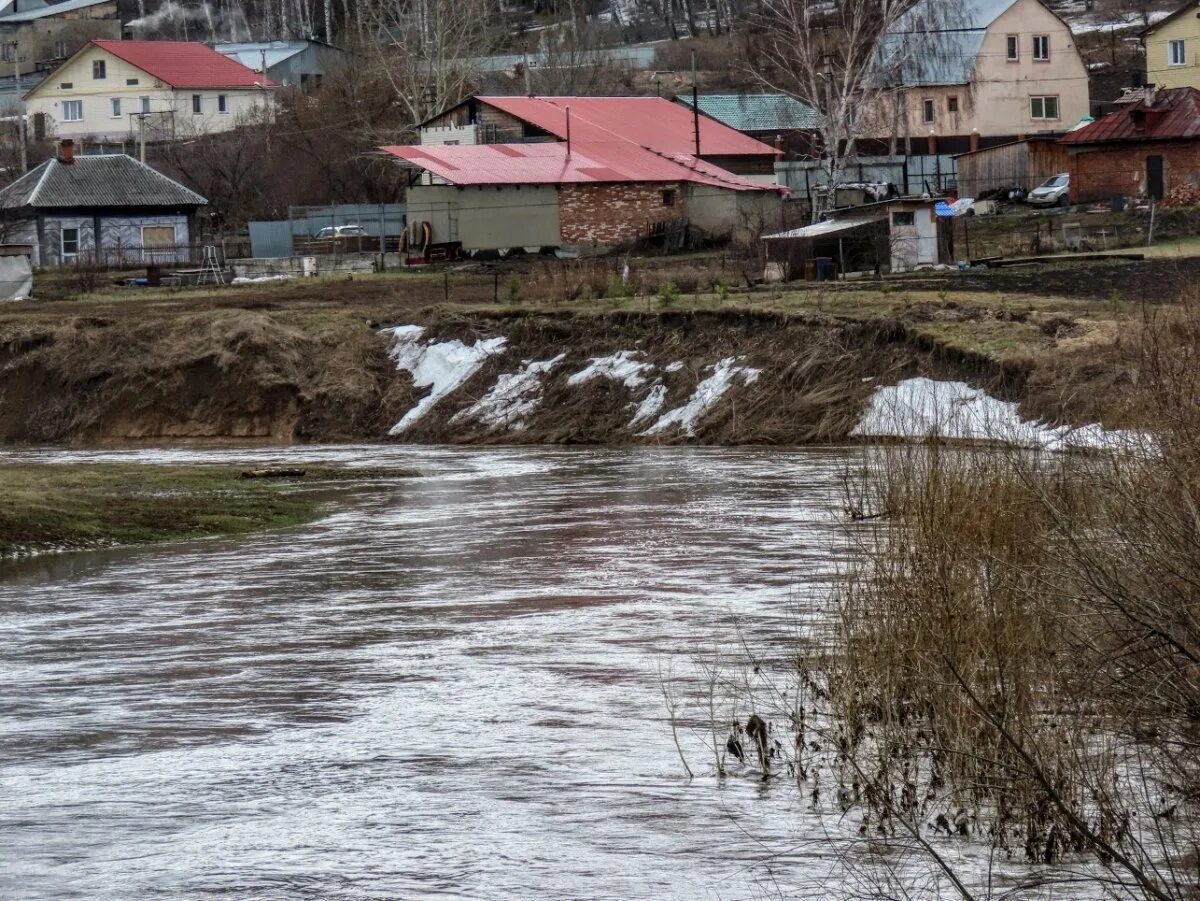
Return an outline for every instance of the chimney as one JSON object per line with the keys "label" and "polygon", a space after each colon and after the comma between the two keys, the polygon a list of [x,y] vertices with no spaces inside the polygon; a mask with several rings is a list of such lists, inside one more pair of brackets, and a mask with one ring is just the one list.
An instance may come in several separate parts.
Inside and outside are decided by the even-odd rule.
{"label": "chimney", "polygon": [[938,151],[938,141],[935,132],[931,130],[929,133],[927,140],[927,150],[929,156],[937,155]]}
{"label": "chimney", "polygon": [[74,142],[70,139],[63,139],[60,144],[60,149],[59,158],[62,163],[66,165],[72,165],[74,162]]}
{"label": "chimney", "polygon": [[972,152],[980,150],[980,134],[978,129],[973,129],[970,135],[970,139],[969,148]]}
{"label": "chimney", "polygon": [[1145,97],[1144,104],[1146,108],[1152,108],[1155,102],[1157,93],[1155,84],[1152,83],[1145,86]]}

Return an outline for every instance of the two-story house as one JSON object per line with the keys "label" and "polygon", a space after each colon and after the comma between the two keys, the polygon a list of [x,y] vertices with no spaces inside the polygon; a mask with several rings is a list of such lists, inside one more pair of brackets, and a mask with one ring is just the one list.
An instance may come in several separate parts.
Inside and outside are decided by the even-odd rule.
{"label": "two-story house", "polygon": [[1077,124],[1089,111],[1088,75],[1068,24],[1038,0],[971,0],[951,6],[937,0],[922,0],[880,41],[879,76],[899,93],[898,114],[891,120],[897,136],[914,153],[958,153],[1039,133],[1061,133]]}
{"label": "two-story house", "polygon": [[1140,35],[1146,54],[1147,82],[1161,88],[1191,87],[1200,89],[1200,1],[1190,0],[1186,4],[1173,12],[1165,18],[1143,30]]}
{"label": "two-story house", "polygon": [[144,127],[147,140],[160,140],[228,130],[271,107],[275,82],[199,42],[92,40],[84,46],[24,96],[28,114],[34,122],[36,132],[57,138],[122,140],[139,137]]}

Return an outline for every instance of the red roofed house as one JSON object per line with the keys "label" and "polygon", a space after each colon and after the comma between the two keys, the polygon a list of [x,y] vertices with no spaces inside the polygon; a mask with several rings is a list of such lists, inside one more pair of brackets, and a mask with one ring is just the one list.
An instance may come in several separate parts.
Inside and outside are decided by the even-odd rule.
{"label": "red roofed house", "polygon": [[1161,199],[1173,190],[1187,185],[1200,187],[1200,90],[1184,87],[1156,91],[1148,90],[1137,102],[1126,104],[1086,126],[1067,133],[1059,141],[1067,150],[1071,183],[1070,194],[1073,202],[1106,201],[1117,195]]}
{"label": "red roofed house", "polygon": [[228,130],[271,104],[273,81],[207,46],[197,42],[92,40],[58,67],[23,98],[35,123],[47,136],[78,139],[123,140],[138,137],[140,123],[144,116],[148,141]]}
{"label": "red roofed house", "polygon": [[[771,175],[777,151],[722,124],[660,98],[518,97],[479,97],[465,102],[421,125],[422,145],[383,147],[417,172],[407,194],[409,223],[429,222],[432,243],[455,245],[464,250],[559,247],[589,249],[618,247],[663,230],[686,231],[691,239],[754,238],[764,229],[780,226],[783,194]],[[695,154],[698,125],[701,153]]]}

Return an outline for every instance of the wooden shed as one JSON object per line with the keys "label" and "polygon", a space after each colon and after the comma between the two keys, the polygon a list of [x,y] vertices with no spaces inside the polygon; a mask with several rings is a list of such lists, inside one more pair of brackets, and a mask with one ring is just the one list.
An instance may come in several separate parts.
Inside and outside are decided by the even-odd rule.
{"label": "wooden shed", "polygon": [[1066,148],[1058,142],[1058,136],[1037,136],[957,155],[957,186],[960,196],[979,198],[991,192],[1021,187],[1027,192],[1053,176],[1068,170],[1068,160]]}

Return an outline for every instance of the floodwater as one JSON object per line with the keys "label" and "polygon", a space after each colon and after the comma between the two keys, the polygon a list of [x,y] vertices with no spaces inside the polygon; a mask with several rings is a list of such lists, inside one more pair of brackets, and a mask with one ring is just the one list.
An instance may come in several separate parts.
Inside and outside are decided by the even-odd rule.
{"label": "floodwater", "polygon": [[766,786],[747,772],[717,780],[696,711],[680,738],[696,778],[687,780],[670,735],[660,676],[695,673],[695,660],[738,641],[778,649],[798,620],[819,619],[826,588],[837,572],[838,478],[852,451],[436,449],[391,446],[207,451],[5,452],[4,460],[325,461],[419,468],[423,476],[358,485],[330,516],[309,526],[232,541],[201,541],[143,550],[75,554],[26,562],[0,580],[0,896],[7,898],[376,898],[449,896],[492,898],[727,898],[823,895],[836,852],[788,779]]}

